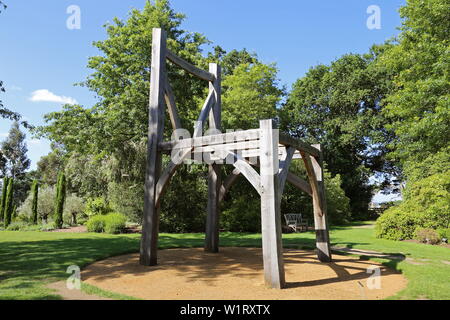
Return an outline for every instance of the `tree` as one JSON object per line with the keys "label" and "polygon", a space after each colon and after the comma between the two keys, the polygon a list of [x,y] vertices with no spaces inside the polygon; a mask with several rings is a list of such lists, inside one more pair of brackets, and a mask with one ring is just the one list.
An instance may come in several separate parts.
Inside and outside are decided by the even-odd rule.
{"label": "tree", "polygon": [[52,149],[48,155],[41,157],[37,164],[37,175],[42,184],[52,186],[56,185],[57,181],[58,172],[64,169],[66,160],[66,154],[63,150],[61,146],[59,146],[55,143],[52,143],[51,147]]}
{"label": "tree", "polygon": [[15,205],[19,205],[26,197],[30,187],[30,178],[27,173],[27,170],[30,166],[31,162],[27,156],[28,149],[25,140],[26,136],[20,129],[18,122],[16,120],[12,125],[7,138],[0,145],[5,160],[4,172],[4,176],[9,176],[15,180],[14,197],[13,196]]}
{"label": "tree", "polygon": [[73,225],[77,225],[77,221],[80,214],[82,214],[85,208],[85,205],[83,199],[74,194],[70,194],[67,198],[64,207],[64,221],[65,221],[69,224]]}
{"label": "tree", "polygon": [[32,205],[31,209],[32,213],[32,220],[33,224],[37,224],[38,222],[38,194],[39,184],[37,180],[34,180],[33,183],[31,190],[32,196],[33,196],[32,201]]}
{"label": "tree", "polygon": [[[52,140],[60,142],[69,152],[74,151],[84,154],[116,153],[123,152],[123,145],[128,142],[139,142],[147,135],[150,68],[151,56],[152,28],[160,27],[166,29],[168,36],[168,47],[178,55],[195,64],[207,69],[207,60],[202,57],[200,46],[208,42],[205,37],[197,33],[189,33],[179,28],[184,16],[174,12],[167,0],[158,0],[153,4],[148,1],[142,11],[132,10],[126,22],[115,18],[114,23],[107,26],[108,39],[93,43],[103,55],[91,57],[87,66],[95,71],[82,85],[94,92],[101,100],[89,110],[76,105],[65,105],[63,111],[49,114],[44,117],[51,125],[41,128],[40,132]],[[176,97],[180,116],[184,119],[183,127],[190,128],[194,119],[190,113],[198,108],[195,96],[201,96],[208,85],[201,80],[188,76],[177,67],[168,64],[169,79]]]}
{"label": "tree", "polygon": [[[43,224],[48,224],[48,216],[53,216],[55,212],[55,208],[56,188],[47,186],[42,186],[39,190],[39,194],[37,210],[38,216],[38,221],[42,221]],[[30,192],[25,200],[18,209],[19,215],[21,216],[28,217],[28,221],[33,219],[32,207],[33,205],[33,194]]]}
{"label": "tree", "polygon": [[360,217],[367,211],[369,203],[372,197],[372,188],[369,184],[369,178],[373,175],[377,175],[386,179],[397,172],[395,165],[386,160],[387,145],[392,139],[392,134],[383,127],[387,121],[382,113],[381,100],[388,94],[391,84],[389,71],[374,64],[378,57],[389,45],[384,46],[374,46],[369,53],[364,55],[354,54],[347,54],[334,61],[329,65],[319,65],[310,69],[304,77],[296,81],[286,103],[280,110],[281,128],[291,134],[312,144],[320,143],[323,147],[325,160],[332,175],[340,175],[342,179],[342,186],[350,200],[353,217]]}
{"label": "tree", "polygon": [[20,129],[19,125],[16,120],[12,125],[7,138],[1,144],[1,148],[4,156],[7,160],[6,167],[6,173],[14,179],[18,179],[23,178],[27,169],[30,167],[31,162],[27,156],[28,149],[25,140],[26,136]]}
{"label": "tree", "polygon": [[2,151],[0,149],[0,176],[5,177],[7,173],[6,164],[7,164],[7,160],[4,156]]}
{"label": "tree", "polygon": [[449,74],[450,66],[449,55],[450,41],[448,34],[450,27],[449,11],[450,5],[449,0],[432,0],[428,1],[410,0],[400,10],[400,14],[403,19],[401,30],[396,45],[390,48],[379,58],[379,63],[385,67],[395,71],[393,92],[385,99],[384,113],[392,122],[386,127],[396,134],[396,138],[390,145],[392,152],[388,155],[402,166],[406,186],[403,193],[403,201],[387,210],[377,221],[376,236],[395,240],[412,238],[417,228],[448,228],[450,219],[450,143],[448,138],[450,134],[450,78]]}
{"label": "tree", "polygon": [[427,1],[409,0],[406,5],[400,9],[400,14],[403,19],[397,46],[392,47],[381,56],[379,63],[395,71],[394,86],[392,94],[386,98],[384,113],[392,122],[387,128],[396,133],[396,138],[391,145],[393,151],[390,156],[401,163],[405,167],[421,162],[429,156],[446,148],[449,144],[450,128],[450,76],[448,72],[450,68],[449,51],[450,40],[448,34],[450,27],[449,11],[450,7],[448,0],[433,0]]}
{"label": "tree", "polygon": [[55,207],[54,222],[56,228],[61,229],[63,225],[63,219],[64,205],[66,194],[66,180],[64,172],[61,172],[58,176],[57,188],[56,190]]}
{"label": "tree", "polygon": [[6,202],[6,198],[7,188],[9,180],[7,177],[5,177],[3,178],[2,187],[2,194],[0,206],[0,220],[4,221],[4,211]]}
{"label": "tree", "polygon": [[5,206],[4,213],[4,225],[6,229],[10,224],[12,219],[13,210],[14,206],[13,202],[14,182],[13,178],[9,178],[8,180],[6,196]]}
{"label": "tree", "polygon": [[[244,128],[258,124],[254,117],[274,116],[283,90],[278,87],[275,66],[262,64],[245,50],[227,53],[219,47],[205,58],[202,54],[201,46],[209,42],[203,35],[182,30],[180,26],[184,16],[171,10],[168,1],[162,1],[148,2],[142,11],[133,10],[126,21],[115,19],[113,24],[107,27],[108,39],[94,43],[103,55],[90,58],[88,64],[94,71],[83,84],[99,97],[99,103],[89,109],[79,106],[64,106],[62,111],[45,115],[47,125],[38,129],[38,133],[61,145],[67,153],[66,173],[70,179],[70,191],[82,196],[94,197],[103,196],[108,198],[116,210],[121,210],[133,221],[141,221],[144,202],[129,199],[143,199],[148,123],[148,110],[152,27],[162,27],[168,32],[168,48],[186,60],[204,69],[208,69],[208,62],[224,63],[224,83],[229,83],[224,89],[224,107],[231,110],[224,115],[224,123],[228,126],[238,124]],[[181,223],[177,230],[199,230],[204,221],[199,212],[204,210],[202,202],[190,200],[206,199],[202,193],[205,189],[206,175],[204,166],[193,166],[187,170],[180,170],[174,178],[165,198],[177,197],[178,204],[174,206],[167,201],[162,202],[162,230],[172,216],[178,216]],[[168,75],[176,100],[183,127],[191,130],[207,95],[208,83],[187,74],[179,68],[168,63]],[[239,106],[247,110],[249,101],[254,105],[251,114],[245,115],[232,104],[239,101]],[[238,92],[247,94],[245,103],[236,99]],[[200,218],[191,219],[194,214]]]}
{"label": "tree", "polygon": [[247,129],[259,127],[259,120],[264,119],[275,118],[277,113],[277,107],[284,94],[283,88],[280,89],[277,80],[277,68],[273,65],[267,65],[260,63],[251,64],[245,63],[236,66],[232,74],[225,77],[223,81],[223,111],[222,113],[224,129]]}

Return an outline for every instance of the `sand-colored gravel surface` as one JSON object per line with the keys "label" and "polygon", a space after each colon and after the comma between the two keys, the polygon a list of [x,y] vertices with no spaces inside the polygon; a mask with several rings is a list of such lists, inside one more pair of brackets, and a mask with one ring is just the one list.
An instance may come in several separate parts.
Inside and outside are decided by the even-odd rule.
{"label": "sand-colored gravel surface", "polygon": [[[156,300],[189,299],[194,300],[231,299],[229,300],[316,299],[382,299],[395,294],[406,286],[407,280],[400,274],[372,261],[360,260],[356,257],[333,255],[334,263],[320,263],[312,251],[286,249],[284,253],[287,287],[281,291],[265,287],[263,280],[262,249],[250,248],[221,248],[218,254],[205,253],[202,249],[172,249],[159,251],[159,266],[147,267],[139,265],[139,254],[133,254],[110,258],[90,265],[82,271],[82,280],[90,284],[105,290],[145,299]],[[380,289],[368,289],[377,282],[368,280],[371,275],[366,270],[371,266],[379,266],[381,271]]]}

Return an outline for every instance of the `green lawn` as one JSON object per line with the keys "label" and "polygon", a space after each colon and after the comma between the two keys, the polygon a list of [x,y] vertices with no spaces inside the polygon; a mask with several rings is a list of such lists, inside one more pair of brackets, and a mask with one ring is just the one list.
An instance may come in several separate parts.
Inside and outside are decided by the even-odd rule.
{"label": "green lawn", "polygon": [[[60,299],[51,290],[44,287],[49,282],[67,279],[66,268],[71,265],[84,266],[95,261],[111,256],[138,251],[140,235],[70,234],[64,233],[24,232],[9,232],[1,231],[0,236],[0,299]],[[332,228],[331,236],[333,245],[378,251],[384,253],[401,254],[414,259],[427,259],[424,265],[414,265],[404,261],[381,259],[376,259],[403,272],[409,281],[408,287],[393,298],[402,299],[428,298],[433,299],[450,299],[450,266],[440,261],[450,261],[450,249],[443,247],[376,239],[373,235],[373,229],[360,228],[354,226]],[[160,248],[189,247],[202,247],[204,234],[160,234]],[[261,247],[260,234],[221,233],[221,246],[238,246]],[[284,247],[314,248],[314,233],[308,233],[283,235]],[[100,294],[106,294],[91,287],[87,290]]]}

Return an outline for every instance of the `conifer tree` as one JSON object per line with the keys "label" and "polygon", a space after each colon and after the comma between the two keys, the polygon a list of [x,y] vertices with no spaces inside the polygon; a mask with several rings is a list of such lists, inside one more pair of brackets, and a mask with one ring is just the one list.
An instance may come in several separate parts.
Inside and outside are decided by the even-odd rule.
{"label": "conifer tree", "polygon": [[66,180],[65,175],[62,171],[58,177],[56,196],[55,211],[55,227],[59,229],[62,228],[63,224],[63,215],[64,205],[66,193]]}
{"label": "conifer tree", "polygon": [[6,229],[9,225],[10,225],[12,217],[13,209],[13,194],[14,180],[11,178],[7,179],[9,180],[7,188],[5,205],[4,214],[5,218],[4,221],[4,225]]}
{"label": "conifer tree", "polygon": [[32,189],[31,189],[33,197],[32,202],[32,218],[33,224],[37,224],[38,222],[38,215],[37,211],[38,203],[38,193],[39,185],[37,180],[34,180],[32,185]]}
{"label": "conifer tree", "polygon": [[9,182],[9,179],[6,177],[5,176],[3,180],[2,191],[2,196],[0,204],[0,220],[4,220],[4,212],[6,200],[6,196],[7,186]]}

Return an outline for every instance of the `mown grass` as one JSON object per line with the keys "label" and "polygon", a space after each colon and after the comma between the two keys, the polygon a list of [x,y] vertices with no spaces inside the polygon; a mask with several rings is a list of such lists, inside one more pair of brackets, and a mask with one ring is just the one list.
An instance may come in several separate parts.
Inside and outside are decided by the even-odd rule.
{"label": "mown grass", "polygon": [[[69,276],[66,272],[68,266],[73,265],[83,266],[108,257],[138,251],[140,235],[72,234],[66,233],[24,232],[11,232],[1,231],[0,236],[0,299],[61,299],[52,290],[45,287],[49,282],[64,280]],[[401,254],[412,259],[426,259],[423,265],[414,265],[405,260],[376,259],[387,265],[403,272],[409,281],[408,287],[393,298],[398,299],[415,299],[419,298],[438,299],[450,299],[450,283],[449,278],[450,266],[441,261],[450,261],[450,249],[443,247],[376,239],[372,229],[353,226],[331,228],[332,245],[371,250],[393,254]],[[204,234],[160,234],[160,249],[182,247],[203,247]],[[260,234],[221,233],[221,246],[261,247],[261,238]],[[314,232],[283,235],[284,247],[310,249],[314,248]],[[83,284],[83,291],[113,298],[128,298],[103,291]]]}

